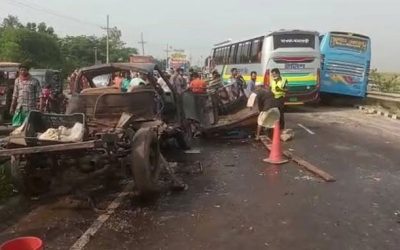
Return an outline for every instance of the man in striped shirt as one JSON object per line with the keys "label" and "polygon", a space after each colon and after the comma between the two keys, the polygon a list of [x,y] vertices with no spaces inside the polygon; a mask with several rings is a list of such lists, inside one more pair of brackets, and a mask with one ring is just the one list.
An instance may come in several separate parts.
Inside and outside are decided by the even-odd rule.
{"label": "man in striped shirt", "polygon": [[14,89],[10,110],[10,114],[13,114],[12,125],[15,127],[21,126],[30,110],[38,110],[38,104],[39,102],[39,110],[42,110],[43,104],[41,89],[39,81],[31,76],[29,73],[29,66],[25,65],[21,65],[19,68],[19,77],[15,80]]}

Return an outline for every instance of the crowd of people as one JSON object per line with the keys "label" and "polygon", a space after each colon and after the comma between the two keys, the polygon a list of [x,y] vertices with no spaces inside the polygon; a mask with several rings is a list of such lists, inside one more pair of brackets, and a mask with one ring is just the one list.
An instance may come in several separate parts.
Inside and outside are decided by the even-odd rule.
{"label": "crowd of people", "polygon": [[256,133],[256,139],[258,139],[267,113],[271,108],[278,108],[280,115],[279,124],[281,129],[285,129],[284,106],[286,93],[288,89],[288,83],[286,79],[282,77],[280,71],[276,68],[271,70],[271,75],[272,77],[269,86],[265,86],[264,82],[257,81],[257,72],[253,71],[250,75],[250,80],[246,81],[236,68],[231,68],[231,75],[225,83],[217,70],[212,71],[210,79],[203,79],[199,73],[191,71],[189,85],[183,75],[183,70],[179,69],[175,71],[170,80],[173,86],[179,94],[186,90],[186,89],[195,93],[203,93],[216,91],[218,94],[218,98],[221,104],[231,103],[236,100],[242,97],[249,97],[253,92],[256,96],[256,100],[260,113],[258,121],[258,127]]}
{"label": "crowd of people", "polygon": [[[188,74],[185,74],[183,67],[163,72],[163,77],[156,74],[154,76],[158,84],[166,93],[171,91],[165,80],[167,78],[177,94],[181,94],[186,91],[190,91],[196,94],[213,93],[218,96],[216,104],[221,106],[228,105],[241,98],[248,97],[254,92],[257,96],[257,101],[260,112],[260,118],[262,118],[268,110],[274,107],[278,108],[280,112],[280,126],[283,130],[285,126],[284,113],[284,102],[287,89],[287,80],[281,77],[279,69],[271,69],[272,78],[269,86],[265,86],[263,82],[257,81],[257,72],[253,71],[250,74],[250,78],[247,82],[236,68],[232,68],[230,77],[224,81],[217,70],[212,71],[210,77],[206,77],[201,73],[190,70]],[[120,92],[131,92],[135,87],[149,85],[149,75],[133,72],[115,72],[112,77],[112,83],[105,88]],[[261,121],[259,127],[257,131],[261,131]],[[70,79],[75,79],[73,74]],[[257,132],[257,138],[259,133]]]}
{"label": "crowd of people", "polygon": [[[37,110],[43,112],[53,112],[57,113],[65,111],[66,101],[64,94],[59,92],[59,90],[54,88],[50,82],[44,82],[41,86],[41,83],[29,73],[30,67],[28,64],[21,64],[18,69],[18,73],[14,83],[14,85],[9,112],[12,117],[12,126],[17,127],[22,125],[30,111]],[[60,79],[55,76],[50,81],[58,82]]]}

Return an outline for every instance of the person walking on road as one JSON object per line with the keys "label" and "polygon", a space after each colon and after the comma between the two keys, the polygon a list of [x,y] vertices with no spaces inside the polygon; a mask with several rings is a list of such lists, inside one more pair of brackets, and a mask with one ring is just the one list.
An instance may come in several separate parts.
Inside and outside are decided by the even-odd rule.
{"label": "person walking on road", "polygon": [[256,82],[255,85],[255,89],[254,93],[256,94],[256,103],[258,104],[258,108],[260,113],[258,117],[256,134],[255,139],[259,141],[260,134],[263,127],[264,122],[267,117],[267,112],[272,108],[277,108],[277,105],[278,106],[273,94],[270,89],[264,87],[264,84],[260,82]]}
{"label": "person walking on road", "polygon": [[270,86],[272,92],[277,102],[278,107],[280,112],[280,128],[283,130],[285,127],[284,110],[285,98],[287,90],[287,85],[288,83],[286,79],[281,77],[281,73],[280,73],[279,69],[275,68],[271,70],[272,78]]}
{"label": "person walking on road", "polygon": [[15,81],[14,88],[10,110],[10,114],[13,115],[12,122],[12,127],[18,127],[22,125],[29,112],[33,110],[38,110],[37,105],[39,102],[39,110],[42,111],[43,109],[43,98],[41,89],[39,81],[31,76],[29,73],[29,66],[21,64],[19,68],[19,77]]}

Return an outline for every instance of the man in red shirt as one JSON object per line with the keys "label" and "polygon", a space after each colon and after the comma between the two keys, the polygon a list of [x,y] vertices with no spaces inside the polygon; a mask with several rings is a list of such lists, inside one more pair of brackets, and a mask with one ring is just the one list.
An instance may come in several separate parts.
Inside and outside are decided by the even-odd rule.
{"label": "man in red shirt", "polygon": [[190,90],[194,93],[206,93],[207,87],[207,85],[205,81],[201,79],[200,75],[196,72],[195,71],[192,75],[193,79],[190,84]]}

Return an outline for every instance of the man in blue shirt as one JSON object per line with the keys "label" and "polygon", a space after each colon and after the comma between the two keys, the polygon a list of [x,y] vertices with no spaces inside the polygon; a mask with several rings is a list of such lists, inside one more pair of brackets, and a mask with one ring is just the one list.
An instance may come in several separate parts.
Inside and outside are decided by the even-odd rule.
{"label": "man in blue shirt", "polygon": [[257,77],[257,72],[253,71],[251,73],[251,79],[252,80],[248,81],[246,89],[246,95],[248,98],[253,91],[254,93]]}

